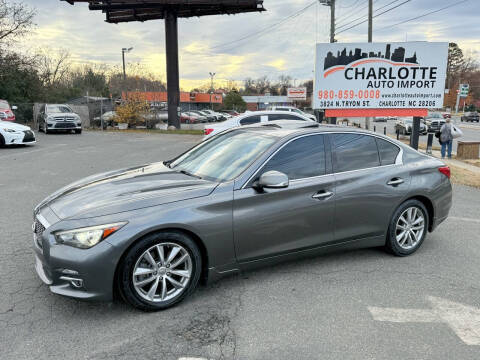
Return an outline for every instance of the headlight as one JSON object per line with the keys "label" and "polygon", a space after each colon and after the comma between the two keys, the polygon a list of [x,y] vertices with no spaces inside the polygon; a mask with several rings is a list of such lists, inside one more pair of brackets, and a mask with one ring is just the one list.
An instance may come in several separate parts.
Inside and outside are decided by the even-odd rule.
{"label": "headlight", "polygon": [[14,133],[17,131],[13,129],[3,128],[3,129],[5,132]]}
{"label": "headlight", "polygon": [[126,222],[119,223],[109,224],[103,225],[76,229],[67,231],[63,231],[55,233],[55,238],[58,243],[67,245],[83,249],[87,249],[92,247],[96,245],[100,242],[120,229],[128,223]]}

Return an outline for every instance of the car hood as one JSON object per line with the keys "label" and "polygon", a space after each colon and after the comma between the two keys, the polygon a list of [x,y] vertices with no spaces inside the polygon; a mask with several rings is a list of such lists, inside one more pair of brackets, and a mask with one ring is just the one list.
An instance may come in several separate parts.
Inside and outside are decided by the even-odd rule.
{"label": "car hood", "polygon": [[48,113],[48,116],[53,117],[75,117],[79,118],[79,115],[75,113]]}
{"label": "car hood", "polygon": [[154,163],[133,168],[118,170],[89,177],[67,186],[54,193],[46,199],[36,208],[34,212],[39,212],[42,208],[48,206],[61,219],[69,218],[75,219],[102,216],[180,201],[209,195],[219,183],[199,179],[170,169],[161,163]]}
{"label": "car hood", "polygon": [[31,130],[31,128],[30,127],[15,123],[10,122],[0,121],[0,127],[2,128],[6,128],[19,131],[24,131]]}

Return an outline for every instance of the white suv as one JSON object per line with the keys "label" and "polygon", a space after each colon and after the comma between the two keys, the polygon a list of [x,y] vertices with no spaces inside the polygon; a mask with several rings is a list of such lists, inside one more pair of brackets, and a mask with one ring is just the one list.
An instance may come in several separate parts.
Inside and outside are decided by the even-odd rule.
{"label": "white suv", "polygon": [[38,119],[38,131],[42,131],[46,134],[56,131],[75,131],[76,134],[82,134],[82,122],[80,116],[74,112],[68,105],[60,104],[46,104],[41,107]]}
{"label": "white suv", "polygon": [[228,119],[221,123],[215,125],[211,124],[206,125],[204,131],[205,138],[207,138],[234,127],[248,125],[266,123],[270,121],[290,121],[294,120],[299,121],[305,121],[311,123],[315,122],[313,120],[301,114],[284,111],[258,111],[256,112],[250,112]]}
{"label": "white suv", "polygon": [[268,110],[275,111],[285,111],[292,112],[303,115],[304,116],[314,121],[317,121],[316,117],[314,115],[306,113],[294,107],[286,106],[274,106],[269,108],[268,109]]}

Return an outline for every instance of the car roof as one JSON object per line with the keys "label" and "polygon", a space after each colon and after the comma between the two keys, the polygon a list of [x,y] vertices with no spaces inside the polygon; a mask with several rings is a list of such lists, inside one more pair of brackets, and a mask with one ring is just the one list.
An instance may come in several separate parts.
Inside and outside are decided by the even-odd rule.
{"label": "car roof", "polygon": [[294,134],[311,133],[323,133],[346,132],[365,134],[370,134],[381,135],[377,133],[359,128],[340,125],[335,125],[312,123],[309,124],[303,121],[297,121],[291,120],[289,121],[273,121],[263,124],[256,124],[248,125],[232,129],[233,130],[246,129],[260,133],[264,132],[270,134],[282,137]]}

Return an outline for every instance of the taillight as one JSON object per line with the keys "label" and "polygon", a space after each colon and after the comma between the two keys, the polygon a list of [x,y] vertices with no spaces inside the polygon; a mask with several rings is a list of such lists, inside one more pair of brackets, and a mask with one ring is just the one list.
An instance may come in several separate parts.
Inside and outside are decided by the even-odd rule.
{"label": "taillight", "polygon": [[451,171],[449,167],[448,166],[444,166],[439,168],[438,167],[439,172],[441,172],[443,174],[448,178],[450,178],[451,174]]}
{"label": "taillight", "polygon": [[204,130],[204,135],[207,135],[211,134],[214,130],[215,129],[207,128],[205,129]]}

